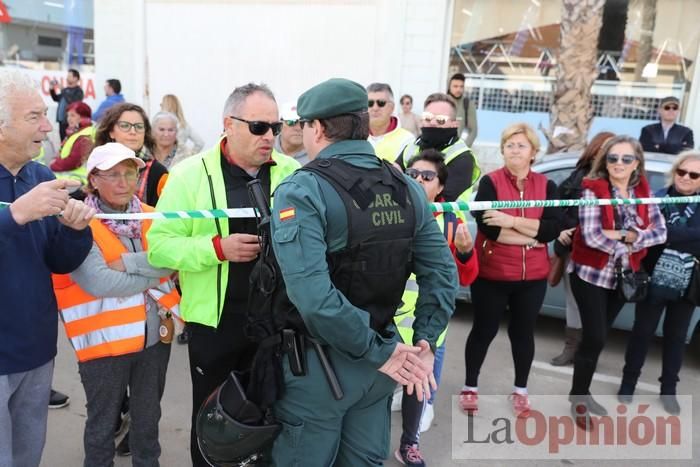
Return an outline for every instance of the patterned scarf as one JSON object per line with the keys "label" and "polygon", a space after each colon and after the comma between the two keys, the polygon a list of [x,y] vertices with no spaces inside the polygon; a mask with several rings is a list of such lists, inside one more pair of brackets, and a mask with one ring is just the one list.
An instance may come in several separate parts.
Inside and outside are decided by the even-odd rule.
{"label": "patterned scarf", "polygon": [[[136,239],[141,237],[141,223],[137,220],[127,220],[105,219],[101,219],[101,222],[113,233],[118,236],[124,236],[130,238]],[[91,194],[86,197],[85,204],[95,209],[97,213],[114,213],[114,210],[106,206],[103,201],[96,196]],[[128,213],[138,213],[142,212],[140,200],[135,196],[133,196],[125,212]]]}

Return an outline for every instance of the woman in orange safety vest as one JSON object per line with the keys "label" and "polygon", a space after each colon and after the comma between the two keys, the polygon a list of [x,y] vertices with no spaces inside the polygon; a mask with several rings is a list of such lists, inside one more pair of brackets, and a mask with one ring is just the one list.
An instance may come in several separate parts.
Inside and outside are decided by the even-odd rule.
{"label": "woman in orange safety vest", "polygon": [[[87,417],[84,435],[85,465],[99,467],[113,465],[115,421],[119,419],[123,396],[128,386],[130,395],[129,409],[132,421],[128,443],[135,465],[158,465],[160,450],[158,439],[158,423],[161,415],[160,402],[164,388],[173,329],[173,315],[177,316],[180,298],[170,278],[174,271],[154,268],[146,260],[146,234],[151,222],[134,220],[95,219],[91,222],[94,244],[84,263],[70,275],[54,276],[54,289],[66,333],[77,355],[79,370],[87,401]],[[98,213],[135,213],[154,210],[135,197],[139,169],[145,165],[131,149],[119,143],[108,143],[94,149],[87,162],[88,180],[88,194],[85,203],[95,208]]]}

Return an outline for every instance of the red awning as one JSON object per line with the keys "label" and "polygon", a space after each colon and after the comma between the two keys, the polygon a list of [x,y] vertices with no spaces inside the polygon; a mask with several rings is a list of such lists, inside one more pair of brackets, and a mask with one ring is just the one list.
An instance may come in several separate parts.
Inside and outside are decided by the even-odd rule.
{"label": "red awning", "polygon": [[0,3],[0,23],[11,23],[11,18],[7,10],[7,8],[1,0]]}

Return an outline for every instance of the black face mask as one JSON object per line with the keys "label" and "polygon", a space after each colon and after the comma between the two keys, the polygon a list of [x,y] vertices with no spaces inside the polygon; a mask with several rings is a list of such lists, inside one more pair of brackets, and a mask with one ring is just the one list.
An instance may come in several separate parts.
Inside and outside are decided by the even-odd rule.
{"label": "black face mask", "polygon": [[423,127],[420,134],[421,142],[421,146],[424,147],[436,148],[445,146],[449,144],[451,140],[457,137],[458,128]]}

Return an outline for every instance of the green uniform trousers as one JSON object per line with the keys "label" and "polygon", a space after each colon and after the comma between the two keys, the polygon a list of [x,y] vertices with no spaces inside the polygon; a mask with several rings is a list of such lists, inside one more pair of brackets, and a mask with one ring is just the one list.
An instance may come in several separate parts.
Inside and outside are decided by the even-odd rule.
{"label": "green uniform trousers", "polygon": [[275,404],[275,414],[283,428],[272,449],[272,458],[274,467],[348,467],[381,466],[389,454],[391,423],[390,413],[391,397],[396,383],[363,360],[350,360],[329,347],[325,347],[344,393],[344,398],[338,401],[333,398],[315,350],[307,346],[308,375],[298,378],[291,374],[286,356],[284,360],[285,396]]}

